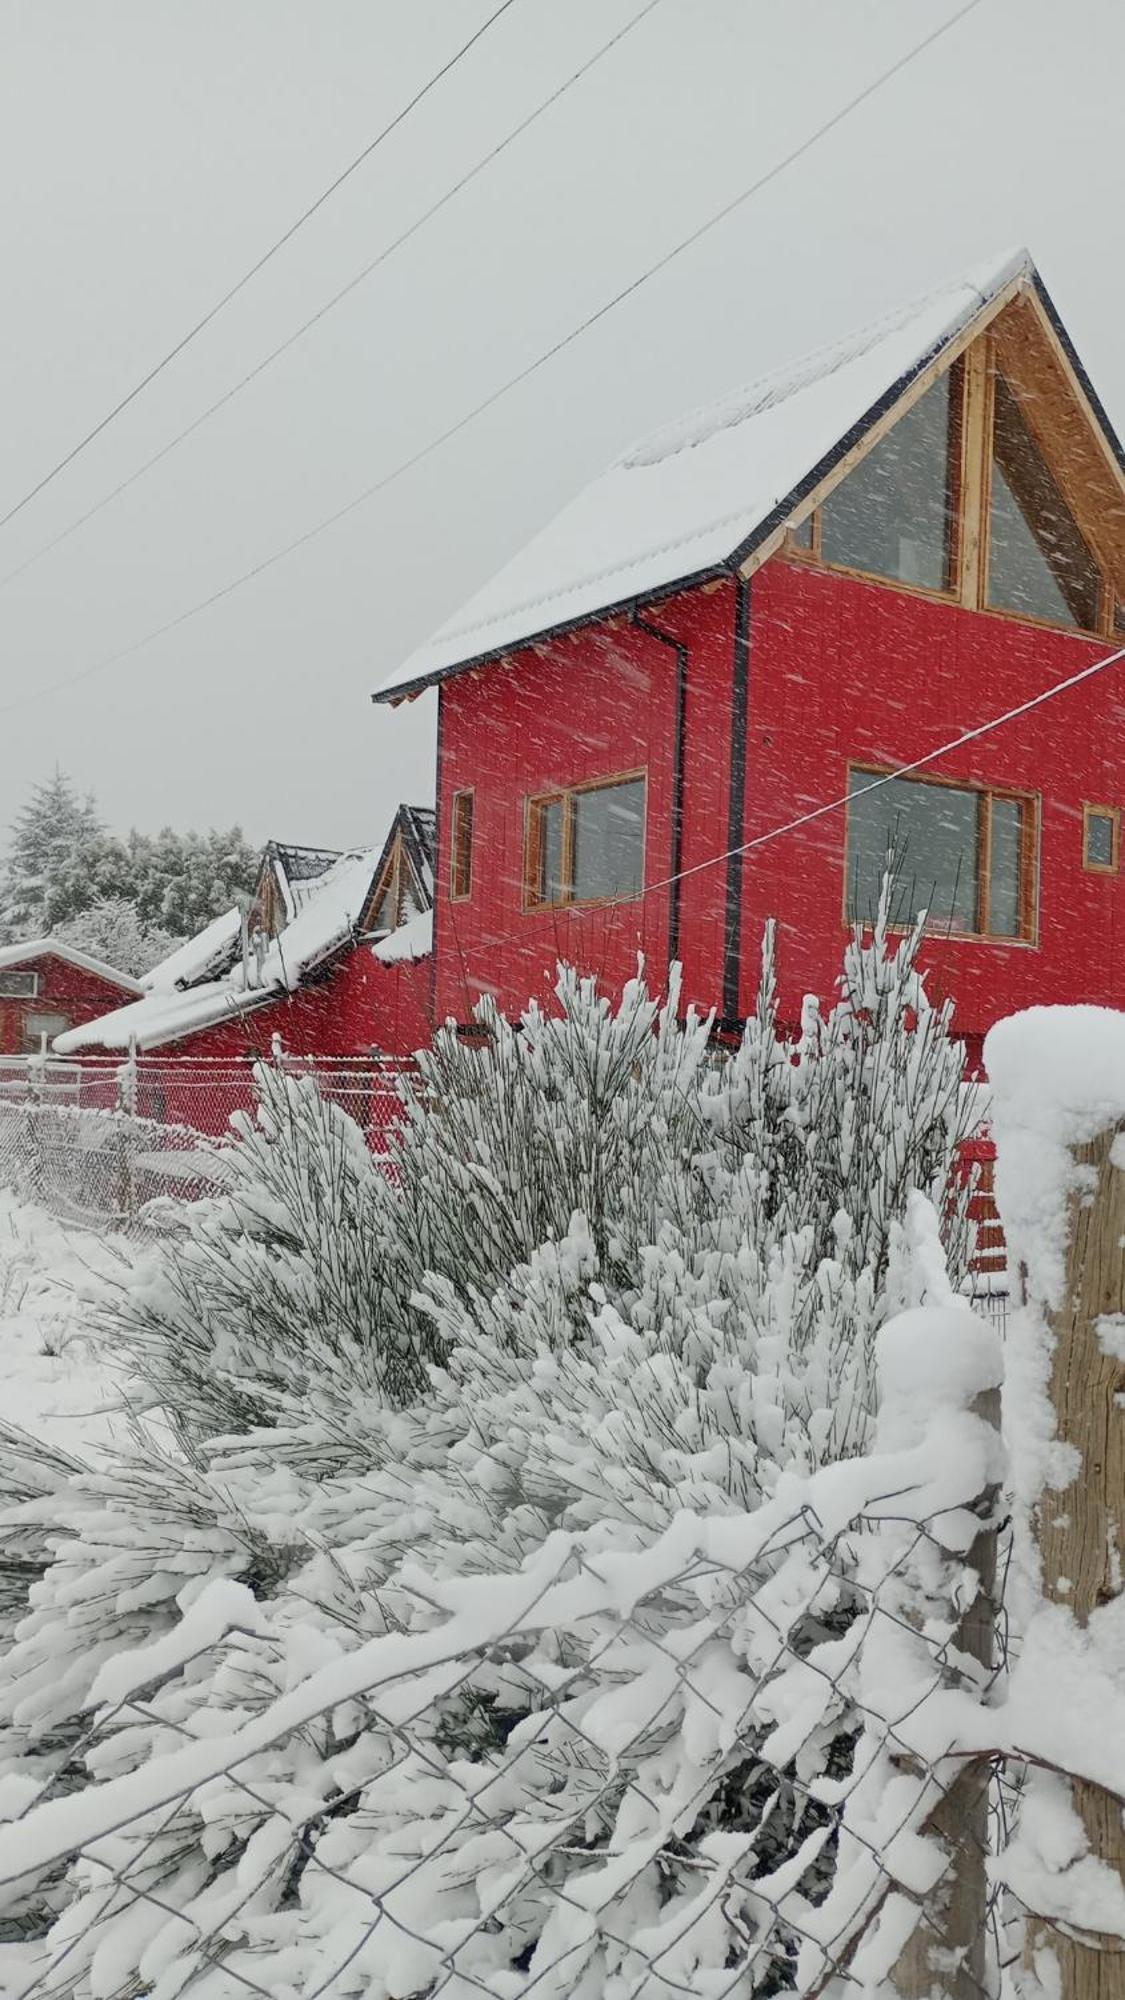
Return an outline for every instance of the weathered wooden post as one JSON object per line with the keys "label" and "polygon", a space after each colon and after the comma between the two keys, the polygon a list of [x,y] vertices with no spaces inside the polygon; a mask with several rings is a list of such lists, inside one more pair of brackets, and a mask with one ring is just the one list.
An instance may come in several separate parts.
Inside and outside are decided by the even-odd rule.
{"label": "weathered wooden post", "polygon": [[[953,2000],[981,2000],[988,1988],[986,1957],[988,1818],[990,1772],[985,1763],[968,1763],[932,1812],[925,1829],[943,1842],[949,1856],[948,1866],[923,1905],[922,1914],[891,1974],[891,1985],[902,2000],[930,2000],[936,1992]],[[989,1672],[994,1664],[997,1488],[991,1486],[980,1497],[977,1508],[983,1524],[965,1560],[966,1571],[975,1574],[978,1589],[961,1616],[954,1643],[956,1651],[976,1660]],[[999,1426],[1000,1390],[991,1388],[974,1402],[974,1411],[995,1427]]]}
{"label": "weathered wooden post", "polygon": [[[1125,1214],[1125,1129],[1119,1126],[1074,1149],[1082,1181],[1071,1195],[1065,1293],[1061,1305],[1047,1314],[1055,1342],[1049,1386],[1059,1438],[1078,1453],[1076,1477],[1065,1488],[1046,1488],[1039,1500],[1037,1528],[1044,1596],[1067,1607],[1083,1628],[1094,1610],[1121,1594],[1125,1540]],[[1062,2000],[1125,2000],[1125,1943],[1110,1935],[1079,1943],[1045,1920],[1035,1921],[1028,1950],[1050,1946],[1059,1964]],[[1092,1854],[1125,1876],[1125,1829],[1120,1804],[1112,1795],[1083,1779],[1072,1782],[1073,1805],[1085,1828]]]}

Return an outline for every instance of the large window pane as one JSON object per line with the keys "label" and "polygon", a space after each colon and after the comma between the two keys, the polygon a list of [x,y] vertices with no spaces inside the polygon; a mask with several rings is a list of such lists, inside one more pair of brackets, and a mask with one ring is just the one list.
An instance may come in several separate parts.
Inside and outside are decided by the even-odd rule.
{"label": "large window pane", "polygon": [[978,867],[980,794],[950,786],[896,779],[865,792],[874,782],[873,774],[855,770],[851,775],[847,846],[847,905],[850,920],[871,921],[877,911],[882,878],[888,867],[892,875],[891,918],[895,923],[910,924],[924,907],[928,912],[930,926],[971,933],[978,925]]}
{"label": "large window pane", "polygon": [[948,586],[950,565],[951,491],[951,376],[942,376],[867,455],[824,503],[821,510],[821,553],[823,560],[900,581],[942,590]]}
{"label": "large window pane", "polygon": [[991,935],[1002,937],[1018,937],[1021,932],[1021,881],[1023,810],[1018,800],[995,797],[991,800],[991,828],[989,874],[989,909],[988,928]]}
{"label": "large window pane", "polygon": [[988,601],[991,606],[1029,617],[1096,630],[1098,624],[1100,581],[1099,571],[1005,380],[996,376],[989,538]]}
{"label": "large window pane", "polygon": [[633,781],[576,793],[573,800],[573,896],[578,901],[637,896],[643,881],[644,780]]}

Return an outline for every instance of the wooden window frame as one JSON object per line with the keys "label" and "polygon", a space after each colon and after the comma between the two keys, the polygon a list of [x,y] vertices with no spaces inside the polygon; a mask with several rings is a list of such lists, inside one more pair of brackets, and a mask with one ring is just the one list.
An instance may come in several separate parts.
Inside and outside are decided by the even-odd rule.
{"label": "wooden window frame", "polygon": [[[648,826],[648,766],[618,772],[525,797],[524,823],[522,905],[525,915],[547,911],[597,909],[637,901],[645,894],[644,873]],[[584,794],[611,789],[640,781],[644,787],[641,839],[642,864],[640,885],[631,895],[578,899],[573,894],[575,799]],[[560,873],[566,893],[556,900],[541,897],[536,886],[542,877],[544,809],[556,803],[563,806],[563,835]]]}
{"label": "wooden window frame", "polygon": [[[977,928],[970,930],[955,929],[947,922],[927,921],[924,936],[951,942],[1027,948],[1038,945],[1039,871],[1041,795],[1010,786],[985,784],[979,781],[935,773],[899,772],[895,766],[881,766],[851,759],[848,765],[848,804],[845,815],[843,887],[842,909],[844,925],[851,931],[858,920],[849,914],[849,871],[848,862],[851,807],[851,781],[853,774],[865,778],[897,778],[902,782],[950,788],[973,794],[977,800]],[[994,800],[1014,802],[1021,808],[1019,928],[1017,934],[995,934],[988,930],[991,860],[991,809]],[[893,923],[887,927],[893,934],[909,934],[913,924]]]}
{"label": "wooden window frame", "polygon": [[[1120,867],[1120,808],[1088,802],[1083,803],[1082,852],[1082,864],[1083,872],[1109,876],[1118,875]],[[1112,857],[1110,863],[1094,862],[1089,857],[1088,832],[1090,821],[1095,818],[1108,819],[1112,827]]]}
{"label": "wooden window frame", "polygon": [[[450,816],[449,897],[450,902],[463,902],[471,899],[473,883],[473,843],[475,812],[475,787],[462,787],[451,794]],[[462,816],[467,803],[468,810],[467,834],[462,826]]]}
{"label": "wooden window frame", "polygon": [[[1114,624],[1117,590],[1106,556],[1090,537],[1054,467],[1055,452],[1018,381],[999,361],[997,336],[988,329],[950,362],[950,371],[959,375],[959,388],[951,399],[951,463],[950,584],[941,590],[823,559],[820,512],[828,493],[822,493],[811,512],[798,518],[799,527],[811,522],[811,547],[798,545],[792,523],[785,531],[782,546],[787,559],[934,602],[953,603],[987,616],[1082,639],[1119,637]],[[1096,628],[1027,614],[987,602],[996,377],[1001,373],[1080,533],[1101,579]],[[919,400],[939,377],[934,374],[919,391]]]}
{"label": "wooden window frame", "polygon": [[[0,971],[0,1000],[38,1000],[40,996],[40,976],[37,970],[26,970],[21,967]],[[31,982],[22,988],[5,985],[11,980]]]}

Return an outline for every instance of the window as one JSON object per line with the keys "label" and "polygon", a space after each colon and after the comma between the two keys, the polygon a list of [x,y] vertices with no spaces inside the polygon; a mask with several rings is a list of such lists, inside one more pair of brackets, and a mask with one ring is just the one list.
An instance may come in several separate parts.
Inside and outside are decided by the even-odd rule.
{"label": "window", "polygon": [[472,886],[472,851],[474,795],[470,789],[455,792],[452,799],[451,824],[450,893],[452,900],[462,900],[470,897]]}
{"label": "window", "polygon": [[[1012,305],[943,373],[929,384],[844,476],[828,471],[840,480],[785,538],[790,555],[871,579],[951,598],[964,607],[1104,636],[1125,633],[1125,605],[1119,599],[1120,574],[1107,567],[1112,521],[1120,517],[1120,485],[1079,434],[1086,423],[1051,356],[1050,344],[1027,316],[1036,310],[1025,302]],[[1055,475],[1054,463],[1069,469],[1063,485]]]}
{"label": "window", "polygon": [[883,875],[891,873],[890,918],[895,925],[910,925],[924,908],[930,930],[1028,942],[1034,931],[1034,802],[1027,797],[947,784],[932,780],[892,779],[869,791],[880,772],[853,768],[849,781],[846,905],[849,921],[871,922],[877,910]]}
{"label": "window", "polygon": [[630,775],[527,801],[525,864],[525,900],[528,907],[624,900],[639,895],[643,884],[645,780],[641,775]]}
{"label": "window", "polygon": [[820,509],[819,550],[822,561],[941,592],[951,587],[953,502],[953,416],[959,408],[959,370],[941,376],[897,422],[826,499]]}
{"label": "window", "polygon": [[1086,804],[1083,808],[1083,868],[1088,872],[1115,874],[1119,869],[1120,816],[1117,808]]}
{"label": "window", "polygon": [[69,1018],[61,1013],[47,1012],[33,1012],[25,1016],[23,1025],[25,1046],[29,1051],[38,1052],[44,1035],[48,1044],[57,1036],[65,1032],[71,1025]]}
{"label": "window", "polygon": [[33,971],[2,971],[0,975],[0,998],[37,998],[39,975]]}
{"label": "window", "polygon": [[1015,397],[1001,374],[996,374],[989,521],[988,604],[1025,616],[1096,631],[1099,625],[1101,582],[1099,570],[1021,413]]}

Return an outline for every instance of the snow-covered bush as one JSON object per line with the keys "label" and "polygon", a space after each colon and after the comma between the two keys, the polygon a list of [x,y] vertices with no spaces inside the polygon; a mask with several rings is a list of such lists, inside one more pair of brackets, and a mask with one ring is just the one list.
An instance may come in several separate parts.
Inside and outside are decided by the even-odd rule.
{"label": "snow-covered bush", "polygon": [[[21,1778],[90,1786],[139,1769],[182,1743],[244,1728],[313,1672],[390,1633],[423,1634],[438,1626],[471,1573],[492,1581],[501,1607],[564,1545],[566,1574],[644,1553],[688,1510],[714,1522],[780,1504],[823,1464],[870,1442],[876,1334],[897,1307],[949,1291],[936,1241],[941,1214],[957,1280],[964,1248],[950,1174],[961,1123],[961,1052],[916,975],[917,935],[890,952],[883,930],[848,947],[839,1001],[824,1013],[810,1000],[795,1040],[778,1025],[769,934],[758,1008],[738,1050],[718,1055],[707,1023],[653,1001],[638,978],[616,1006],[564,970],[557,1015],[531,1008],[517,1029],[484,1006],[478,1046],[446,1030],[423,1061],[388,1168],[308,1083],[265,1072],[259,1121],[242,1125],[223,1198],[185,1212],[182,1235],[152,1252],[101,1315],[162,1430],[139,1425],[131,1459],[27,1505],[57,1523],[59,1548],[0,1667],[0,1719]],[[395,1877],[407,1855],[448,1840],[451,1874],[425,1918],[461,1926],[497,1895],[506,1915],[482,1947],[497,1994],[516,1994],[567,1900],[626,1837],[645,1849],[614,1901],[614,1925],[673,1922],[716,1841],[772,1867],[827,1821],[807,1801],[810,1777],[846,1768],[857,1724],[845,1701],[821,1709],[800,1770],[767,1771],[768,1714],[754,1707],[768,1633],[735,1639],[735,1599],[709,1639],[706,1609],[671,1587],[603,1654],[599,1635],[561,1617],[526,1660],[523,1639],[473,1639],[418,1684],[398,1731],[365,1700],[342,1699],[158,1816],[114,1835],[42,1896],[62,1906],[48,1949],[68,1951],[51,1991],[86,1996],[149,1981],[154,1995],[244,1991],[230,1954],[269,1992],[293,1994],[372,1913],[367,1890]],[[844,1566],[783,1612],[797,1654],[844,1641],[861,1602]],[[716,1734],[673,1677],[653,1707],[686,1620],[728,1721]],[[357,1942],[353,1992],[427,1992],[430,1948],[384,1984]],[[578,1993],[660,1994],[598,1946]],[[702,1963],[722,1968],[746,1919],[713,1906]],[[646,1722],[616,1778],[604,1768],[616,1705]],[[503,1886],[515,1823],[544,1856],[520,1892]],[[143,1698],[120,1705],[131,1650],[149,1644]],[[78,1718],[100,1703],[100,1719],[79,1762]],[[207,1632],[198,1646],[175,1640],[177,1613]],[[488,1783],[490,1798],[467,1811],[465,1789]],[[126,1885],[105,1900],[106,1864]],[[38,1907],[24,1878],[17,1908]],[[534,1721],[552,1689],[550,1727]]]}

